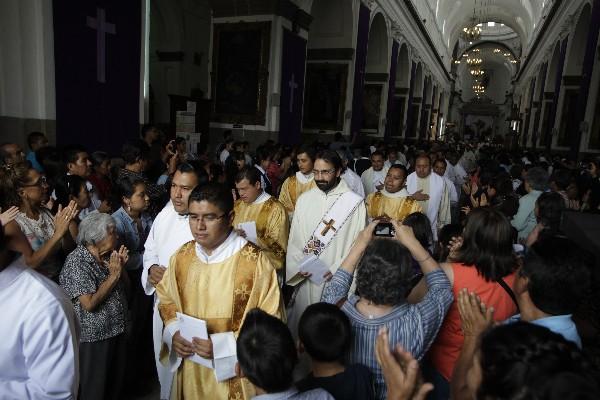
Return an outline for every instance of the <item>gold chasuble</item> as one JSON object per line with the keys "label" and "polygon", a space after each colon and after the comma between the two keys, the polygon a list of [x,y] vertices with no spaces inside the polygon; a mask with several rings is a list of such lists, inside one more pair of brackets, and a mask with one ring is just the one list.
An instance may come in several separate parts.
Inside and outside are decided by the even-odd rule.
{"label": "gold chasuble", "polygon": [[372,193],[367,196],[366,203],[368,217],[372,220],[377,218],[384,217],[401,221],[410,214],[416,212],[422,212],[422,207],[418,202],[409,198],[406,189],[402,189],[400,192],[394,193],[389,193],[385,190]]}
{"label": "gold chasuble", "polygon": [[275,269],[264,253],[257,246],[232,233],[225,242],[208,257],[193,240],[185,244],[171,257],[169,266],[156,290],[159,300],[158,308],[165,325],[161,355],[161,362],[177,371],[171,392],[171,399],[198,399],[235,400],[248,399],[253,395],[251,385],[245,379],[233,378],[223,382],[217,382],[213,370],[186,359],[181,360],[171,348],[172,337],[180,329],[176,311],[206,321],[209,335],[215,333],[232,332],[237,337],[246,314],[250,310],[257,307],[281,319],[284,312]]}
{"label": "gold chasuble", "polygon": [[296,203],[301,194],[310,190],[316,186],[313,174],[311,174],[307,177],[300,172],[296,172],[296,175],[290,177],[285,180],[280,191],[279,200],[287,210],[291,218],[294,212]]}
{"label": "gold chasuble", "polygon": [[287,212],[283,205],[275,198],[263,192],[252,204],[247,204],[240,199],[235,202],[234,209],[235,214],[233,226],[237,228],[240,223],[254,221],[256,225],[257,238],[258,244],[268,258],[276,269],[281,269],[285,260],[285,254],[287,247],[289,232],[289,222]]}

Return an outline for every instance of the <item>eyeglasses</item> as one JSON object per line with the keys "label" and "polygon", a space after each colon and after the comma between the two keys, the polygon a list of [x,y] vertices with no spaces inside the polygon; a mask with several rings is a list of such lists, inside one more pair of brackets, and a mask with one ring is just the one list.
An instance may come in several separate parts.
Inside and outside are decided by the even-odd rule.
{"label": "eyeglasses", "polygon": [[326,170],[313,170],[313,174],[316,176],[330,176],[334,174],[336,170],[335,167],[334,169]]}
{"label": "eyeglasses", "polygon": [[225,217],[228,214],[223,214],[219,216],[215,214],[211,214],[201,215],[190,214],[189,216],[190,220],[196,222],[201,221],[207,224],[215,223],[217,221]]}
{"label": "eyeglasses", "polygon": [[47,180],[45,176],[41,176],[36,182],[32,184],[22,185],[20,186],[23,187],[42,187],[48,185],[48,184]]}

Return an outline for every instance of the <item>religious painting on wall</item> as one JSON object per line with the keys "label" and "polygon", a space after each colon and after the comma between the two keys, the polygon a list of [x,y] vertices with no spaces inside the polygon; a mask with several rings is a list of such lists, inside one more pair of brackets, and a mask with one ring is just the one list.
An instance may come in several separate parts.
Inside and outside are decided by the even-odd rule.
{"label": "religious painting on wall", "polygon": [[364,116],[362,129],[366,131],[371,131],[378,132],[380,119],[381,105],[381,100],[383,85],[379,84],[364,84],[363,109],[363,114]]}
{"label": "religious painting on wall", "polygon": [[213,36],[212,81],[213,115],[212,121],[238,124],[253,125],[264,125],[266,118],[266,109],[271,22],[242,23],[215,24]]}
{"label": "religious painting on wall", "polygon": [[304,128],[312,129],[333,130],[343,130],[347,80],[348,74],[348,65],[344,64],[332,64],[310,63],[307,64],[305,96]]}

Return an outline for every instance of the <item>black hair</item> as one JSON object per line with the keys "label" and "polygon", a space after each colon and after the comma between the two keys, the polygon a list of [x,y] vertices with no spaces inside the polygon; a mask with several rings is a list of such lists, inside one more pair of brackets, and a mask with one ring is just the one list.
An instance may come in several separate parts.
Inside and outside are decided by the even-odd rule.
{"label": "black hair", "polygon": [[66,175],[59,178],[56,183],[55,192],[57,200],[57,204],[59,204],[65,207],[69,204],[70,200],[70,196],[77,198],[80,194],[83,187],[87,188],[87,184],[85,179],[79,176],[75,175]]}
{"label": "black hair", "polygon": [[513,254],[513,232],[512,227],[506,216],[499,211],[488,207],[478,207],[469,213],[463,233],[463,243],[457,255],[457,261],[469,266],[474,266],[482,277],[487,281],[495,281],[512,273],[516,267],[516,261]]}
{"label": "black hair", "polygon": [[462,225],[458,224],[447,224],[440,229],[438,236],[438,240],[436,254],[436,258],[438,262],[445,262],[449,255],[449,251],[448,246],[452,238],[455,237],[461,236],[463,229]]}
{"label": "black hair", "polygon": [[45,138],[45,134],[43,132],[35,131],[28,134],[27,139],[28,147],[33,150],[33,146],[36,142]]}
{"label": "black hair", "polygon": [[155,125],[151,124],[144,124],[141,129],[141,134],[140,134],[142,139],[145,139],[147,133],[153,130],[157,130],[158,129]]}
{"label": "black hair", "polygon": [[386,239],[374,239],[368,245],[357,267],[356,286],[360,295],[378,305],[397,305],[405,302],[408,294],[412,287],[411,279],[414,275],[412,264],[412,257],[409,251],[397,241]]}
{"label": "black hair", "polygon": [[231,191],[226,189],[223,185],[208,183],[208,184],[196,186],[194,190],[190,194],[188,203],[206,201],[218,207],[223,213],[228,214],[233,210],[234,203]]}
{"label": "black hair", "polygon": [[305,153],[303,154],[305,154],[314,162],[316,158],[316,152],[314,146],[310,146],[310,145],[305,144],[300,147],[296,153],[298,155]]}
{"label": "black hair", "polygon": [[554,183],[559,190],[566,190],[572,180],[572,174],[567,170],[563,169],[555,170],[549,180]]}
{"label": "black hair", "polygon": [[82,146],[78,145],[71,145],[63,148],[63,162],[65,166],[70,163],[76,163],[79,157],[79,154],[82,153],[86,152],[87,154],[87,150]]}
{"label": "black hair", "polygon": [[19,189],[25,185],[29,184],[29,172],[30,168],[27,163],[17,163],[19,164],[4,165],[0,165],[0,207],[5,211],[10,207],[15,206],[19,206],[21,202],[21,199],[19,195]]}
{"label": "black hair", "polygon": [[4,231],[4,227],[1,223],[0,226],[0,251],[4,251],[6,247]]}
{"label": "black hair", "polygon": [[590,286],[593,256],[570,240],[564,237],[554,236],[543,236],[532,245],[524,259],[523,265],[519,271],[519,275],[528,278],[528,290],[530,298],[536,307],[545,313],[553,315],[561,315],[574,313],[581,300],[588,290]]}
{"label": "black hair", "polygon": [[261,174],[259,170],[253,166],[245,166],[236,174],[235,179],[235,183],[238,183],[245,179],[247,179],[250,185],[254,185],[258,182],[261,182]]}
{"label": "black hair", "polygon": [[385,158],[384,153],[381,151],[377,150],[372,153],[371,154],[371,158],[375,156],[382,156],[380,157]]}
{"label": "black hair", "polygon": [[176,137],[174,141],[175,145],[178,145],[182,143],[182,142],[186,142],[186,139],[183,137],[180,136]]}
{"label": "black hair", "polygon": [[431,223],[429,219],[426,214],[419,212],[414,212],[405,217],[401,224],[412,227],[415,237],[424,248],[427,249],[431,246],[433,238],[431,226]]}
{"label": "black hair", "polygon": [[303,345],[305,350],[311,358],[323,362],[343,362],[345,356],[351,345],[351,326],[348,317],[335,305],[327,303],[315,303],[306,308],[299,321],[298,330],[299,338]]}
{"label": "black hair", "polygon": [[443,158],[436,158],[434,162],[433,163],[434,166],[436,163],[443,163],[446,168],[447,166],[447,161]]}
{"label": "black hair", "polygon": [[566,209],[564,198],[559,194],[555,192],[543,192],[538,198],[536,202],[538,209],[538,220],[544,227],[545,234],[553,234],[559,232],[563,213]]}
{"label": "black hair", "polygon": [[294,341],[288,328],[282,321],[257,308],[249,311],[240,330],[237,342],[237,356],[240,369],[247,379],[254,385],[269,393],[283,392],[293,385],[293,371],[298,359]]}
{"label": "black hair", "polygon": [[245,161],[246,159],[244,152],[238,151],[233,151],[230,156],[231,156],[234,161],[243,160]]}
{"label": "black hair", "polygon": [[197,179],[197,186],[203,185],[209,182],[209,177],[206,171],[202,162],[195,160],[191,160],[186,162],[180,163],[177,165],[176,172],[185,173],[191,173],[196,175]]}
{"label": "black hair", "polygon": [[393,170],[391,169],[396,169],[400,170],[404,172],[404,178],[406,179],[408,175],[408,170],[404,165],[400,164],[393,164],[389,167],[388,171]]}
{"label": "black hair", "polygon": [[337,153],[337,152],[334,151],[325,149],[327,150],[321,150],[316,153],[315,158],[314,160],[321,159],[327,162],[327,163],[332,164],[336,171],[342,169],[342,163],[341,159]]}
{"label": "black hair", "polygon": [[140,160],[147,159],[147,155],[142,151],[141,147],[135,144],[127,143],[122,146],[121,158],[125,161],[126,164],[133,164]]}
{"label": "black hair", "polygon": [[90,156],[90,161],[92,162],[93,166],[97,166],[101,165],[105,161],[110,159],[109,154],[103,151],[94,151]]}
{"label": "black hair", "polygon": [[137,186],[141,184],[147,184],[144,180],[140,178],[135,178],[132,176],[124,176],[118,180],[117,185],[118,191],[121,201],[123,197],[130,198],[134,194]]}
{"label": "black hair", "polygon": [[[579,395],[574,397],[572,392],[570,399],[597,399],[600,394],[591,364],[573,342],[567,340],[562,336],[544,327],[520,321],[515,323],[501,325],[486,332],[481,339],[479,358],[482,374],[482,380],[477,392],[477,399],[548,399],[549,397],[541,396],[541,391],[546,391],[565,378],[566,374],[572,374],[579,378],[575,381],[585,382],[579,389],[570,385],[569,391],[576,391]],[[581,387],[586,389],[587,393],[582,391]],[[565,397],[553,397],[561,400]]]}
{"label": "black hair", "polygon": [[257,164],[260,164],[260,162],[273,159],[272,158],[272,154],[270,150],[270,149],[265,146],[260,146],[262,147],[257,148],[256,153],[256,157],[255,157]]}

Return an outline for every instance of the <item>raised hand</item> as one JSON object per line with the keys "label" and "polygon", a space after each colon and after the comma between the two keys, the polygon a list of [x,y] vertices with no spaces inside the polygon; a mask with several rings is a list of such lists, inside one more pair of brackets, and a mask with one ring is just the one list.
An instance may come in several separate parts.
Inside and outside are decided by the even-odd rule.
{"label": "raised hand", "polygon": [[123,245],[119,248],[118,253],[118,255],[122,266],[124,266],[127,262],[129,258],[128,253],[129,250]]}
{"label": "raised hand", "polygon": [[75,201],[71,201],[67,207],[63,208],[59,204],[58,211],[54,217],[55,230],[55,234],[62,238],[69,230],[69,225],[72,220],[77,216],[78,212],[77,206]]}
{"label": "raised hand", "polygon": [[457,300],[457,304],[462,324],[462,331],[465,336],[478,336],[493,324],[493,315],[494,311],[493,307],[486,307],[486,306],[475,293],[469,293],[466,288],[460,291]]}
{"label": "raised hand", "polygon": [[401,244],[405,245],[411,241],[416,240],[412,227],[400,223],[397,221],[393,220],[391,221],[395,231],[395,237]]}
{"label": "raised hand", "polygon": [[[15,219],[19,212],[19,208],[14,206],[13,206],[0,215],[0,222],[2,226],[4,226],[10,222]],[[1,207],[0,209],[0,213],[2,211]]]}
{"label": "raised hand", "polygon": [[392,353],[389,347],[389,340],[387,328],[383,327],[379,332],[376,343],[376,358],[382,369],[388,392],[387,397],[388,400],[424,400],[428,392],[433,389],[433,385],[430,383],[423,384],[420,378],[419,367],[418,363],[410,353],[406,351],[398,344]]}

